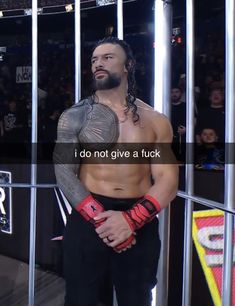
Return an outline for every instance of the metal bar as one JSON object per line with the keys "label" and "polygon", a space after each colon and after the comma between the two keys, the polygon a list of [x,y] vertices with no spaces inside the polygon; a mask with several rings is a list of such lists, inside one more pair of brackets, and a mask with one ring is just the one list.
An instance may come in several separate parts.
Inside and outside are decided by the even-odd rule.
{"label": "metal bar", "polygon": [[227,0],[226,3],[226,77],[226,95],[225,99],[226,103],[225,138],[226,148],[227,150],[226,155],[226,159],[228,162],[225,163],[225,203],[228,208],[235,209],[235,169],[234,164],[229,161],[233,160],[234,160],[234,149],[235,137],[235,106],[234,102],[235,86],[235,53],[234,55],[235,49],[234,45],[235,41],[235,4],[233,0]]}
{"label": "metal bar", "polygon": [[162,31],[164,31],[164,34],[163,39],[164,43],[163,47],[165,51],[163,65],[164,65],[162,73],[163,83],[163,113],[169,118],[170,118],[171,112],[171,75],[171,54],[172,24],[172,2],[167,0],[164,4],[163,7],[163,18]]}
{"label": "metal bar", "polygon": [[22,188],[32,188],[30,187],[37,188],[52,188],[59,187],[55,184],[35,184],[19,183],[9,183],[7,184],[0,184],[0,187],[5,187]]}
{"label": "metal bar", "polygon": [[[170,115],[170,99],[171,77],[171,37],[172,25],[172,6],[170,1],[155,0],[154,22],[155,34],[154,71],[154,109],[164,113],[169,117]],[[156,299],[157,301],[157,305],[163,306],[167,306],[168,302],[168,283],[169,261],[169,237],[170,217],[169,219],[170,212],[168,207],[159,214],[159,230],[162,246],[159,261],[157,277],[158,278],[157,293],[156,297],[156,287],[153,291],[153,298],[152,305],[156,305]]]}
{"label": "metal bar", "polygon": [[164,8],[165,2],[161,0],[155,0],[154,15],[154,42],[155,46],[154,51],[154,108],[161,113],[163,112],[164,102],[163,97],[164,99],[164,72],[165,74],[164,68],[166,64],[167,66],[165,55],[166,57],[166,45],[165,38],[166,40],[165,34],[163,29],[164,25]]}
{"label": "metal bar", "polygon": [[161,241],[161,251],[159,261],[157,276],[158,281],[157,288],[157,294],[153,290],[153,294],[155,294],[157,303],[152,303],[152,306],[158,305],[161,306],[167,306],[168,304],[168,291],[169,283],[168,285],[169,265],[169,244],[170,222],[170,209],[166,208],[159,216],[159,233]]}
{"label": "metal bar", "polygon": [[[117,37],[122,40],[123,40],[124,36],[123,31],[124,33],[123,26],[123,0],[117,0]],[[118,306],[116,294],[115,288],[113,286],[113,306]]]}
{"label": "metal bar", "polygon": [[81,5],[80,0],[75,0],[75,103],[77,103],[80,101],[81,97],[81,10]]}
{"label": "metal bar", "polygon": [[[189,199],[196,203],[201,204],[208,207],[213,208],[219,209],[219,210],[227,212],[233,214],[235,214],[235,209],[227,209],[224,205],[223,203],[218,202],[210,200],[197,196],[191,196],[182,191],[178,191],[177,196],[178,196],[185,199]],[[21,188],[29,188],[33,187],[38,188],[54,188],[59,187],[55,184],[32,184],[34,185],[23,183],[18,183],[6,184],[0,183],[0,187],[4,187]]]}
{"label": "metal bar", "polygon": [[[186,39],[187,43],[186,48],[186,99],[187,103],[186,118],[186,143],[190,143],[193,144],[194,140],[194,0],[186,0]],[[185,202],[185,220],[184,233],[185,237],[184,242],[184,252],[183,275],[183,281],[182,304],[184,306],[191,306],[192,264],[192,219],[193,203],[191,199],[187,199]],[[191,145],[187,147],[186,158],[186,172],[185,177],[186,193],[189,195],[193,195],[194,177],[194,165],[190,162],[193,155],[193,146]]]}
{"label": "metal bar", "polygon": [[235,210],[227,209],[223,203],[221,203],[214,201],[210,200],[197,196],[191,196],[186,193],[182,191],[179,191],[177,194],[177,196],[182,197],[180,198],[188,199],[196,203],[201,204],[208,207],[213,208],[219,209],[219,210],[233,214],[235,214]]}
{"label": "metal bar", "polygon": [[[234,209],[235,205],[235,165],[228,162],[234,157],[234,146],[232,145],[235,141],[235,107],[234,103],[235,85],[235,70],[234,66],[235,62],[234,48],[235,38],[235,5],[234,0],[226,0],[225,15],[226,13],[225,24],[225,35],[226,43],[225,47],[226,51],[226,76],[225,74],[226,87],[225,102],[226,100],[225,115],[225,143],[229,145],[226,146],[225,177],[225,207],[228,209]],[[224,249],[223,272],[223,280],[222,303],[223,306],[227,306],[232,305],[232,289],[233,267],[233,234],[234,222],[233,215],[229,214],[225,214],[224,223]]]}
{"label": "metal bar", "polygon": [[[224,246],[223,267],[223,279],[222,304],[224,306],[232,306],[232,287],[233,265],[233,249],[234,245],[233,242],[234,216],[230,214],[226,213],[224,217]],[[225,192],[225,196],[226,194],[228,192]]]}
{"label": "metal bar", "polygon": [[[38,3],[37,0],[32,0],[32,132],[31,136],[32,146],[32,153],[31,160],[32,158],[31,169],[31,185],[36,184],[37,178],[37,162],[36,164],[37,156],[37,127],[38,105],[38,18],[37,7]],[[36,233],[36,203],[37,189],[31,186],[30,209],[30,235],[29,258],[29,291],[28,302],[29,306],[34,306],[35,282],[35,255]]]}
{"label": "metal bar", "polygon": [[118,38],[123,40],[124,35],[123,20],[123,0],[117,0],[117,34]]}

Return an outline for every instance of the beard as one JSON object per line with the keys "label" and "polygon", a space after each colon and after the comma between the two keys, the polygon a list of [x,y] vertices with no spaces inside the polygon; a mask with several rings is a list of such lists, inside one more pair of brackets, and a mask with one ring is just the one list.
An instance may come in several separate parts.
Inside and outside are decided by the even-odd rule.
{"label": "beard", "polygon": [[173,96],[171,97],[172,103],[176,103],[180,101],[181,97]]}
{"label": "beard", "polygon": [[107,71],[104,72],[108,75],[101,79],[96,79],[94,75],[93,76],[93,80],[92,87],[95,91],[98,90],[107,90],[112,89],[118,87],[121,83],[121,77],[114,73],[110,73]]}

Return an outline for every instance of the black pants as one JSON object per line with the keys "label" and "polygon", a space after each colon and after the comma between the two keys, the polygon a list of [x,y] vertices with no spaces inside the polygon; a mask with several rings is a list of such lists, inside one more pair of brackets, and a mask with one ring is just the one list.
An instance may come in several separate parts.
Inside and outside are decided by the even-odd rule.
{"label": "black pants", "polygon": [[[160,248],[160,243],[158,231],[158,218],[147,224],[137,232],[136,238],[137,244],[130,249],[121,253],[117,253],[103,242],[96,233],[93,225],[85,221],[80,214],[73,210],[66,227],[64,238],[64,271],[66,283],[66,287],[65,306],[97,306],[105,280],[110,279],[115,288],[118,304],[120,306],[151,306],[151,289],[156,285],[156,277]],[[94,198],[101,202],[106,210],[125,210],[131,207],[138,199],[116,199],[93,194]]]}

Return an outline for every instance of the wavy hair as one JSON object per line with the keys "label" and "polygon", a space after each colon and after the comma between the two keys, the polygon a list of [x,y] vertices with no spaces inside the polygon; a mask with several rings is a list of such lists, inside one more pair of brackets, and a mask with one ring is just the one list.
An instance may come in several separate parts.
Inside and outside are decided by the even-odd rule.
{"label": "wavy hair", "polygon": [[[128,84],[128,89],[126,99],[127,104],[124,112],[127,116],[127,112],[128,113],[130,109],[132,113],[132,117],[134,124],[138,122],[139,120],[139,116],[137,112],[137,107],[135,103],[136,99],[136,88],[135,73],[135,69],[136,63],[131,49],[129,45],[123,40],[121,40],[115,37],[106,37],[98,42],[93,49],[93,53],[98,46],[109,43],[110,44],[119,45],[124,51],[126,55],[126,58],[125,65],[128,72],[127,78]],[[94,96],[94,91],[93,94]]]}

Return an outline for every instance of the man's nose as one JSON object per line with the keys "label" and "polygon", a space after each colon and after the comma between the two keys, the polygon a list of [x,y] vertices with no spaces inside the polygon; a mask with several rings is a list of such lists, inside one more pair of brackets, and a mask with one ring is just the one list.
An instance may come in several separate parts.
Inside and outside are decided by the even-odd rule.
{"label": "man's nose", "polygon": [[97,59],[95,63],[95,69],[97,70],[99,68],[103,68],[104,67],[104,63],[102,59]]}

